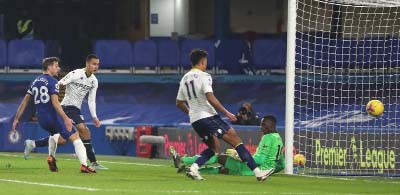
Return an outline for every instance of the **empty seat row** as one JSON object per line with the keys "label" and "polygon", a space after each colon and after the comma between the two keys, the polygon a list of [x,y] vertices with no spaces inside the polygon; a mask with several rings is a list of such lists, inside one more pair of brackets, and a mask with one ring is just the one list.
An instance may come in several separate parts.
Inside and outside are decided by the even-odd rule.
{"label": "empty seat row", "polygon": [[[184,40],[180,42],[169,40],[160,40],[156,42],[152,40],[144,40],[136,41],[133,45],[129,41],[121,40],[97,40],[94,46],[94,53],[98,54],[103,68],[151,67],[162,67],[166,66],[175,67],[189,67],[191,63],[189,58],[189,54],[193,49],[198,48],[208,51],[208,66],[229,69],[229,66],[237,66],[243,63],[243,58],[247,58],[247,63],[251,63],[257,68],[284,68],[286,57],[286,44],[283,40],[277,39],[267,39],[265,40],[256,40],[250,50],[243,40],[223,40],[215,43],[209,40]],[[246,52],[250,52],[249,56],[244,56]]]}
{"label": "empty seat row", "polygon": [[11,68],[32,68],[36,67],[41,64],[42,60],[45,56],[45,44],[40,40],[12,40],[8,42],[8,45],[5,40],[0,40],[0,68],[10,67]]}
{"label": "empty seat row", "polygon": [[318,38],[311,38],[304,36],[296,38],[296,66],[300,68],[320,67],[325,68],[329,67],[344,68],[377,68],[388,67],[392,66],[396,68],[399,64],[400,44],[400,39],[391,37],[377,37],[354,40],[356,39],[340,39]]}

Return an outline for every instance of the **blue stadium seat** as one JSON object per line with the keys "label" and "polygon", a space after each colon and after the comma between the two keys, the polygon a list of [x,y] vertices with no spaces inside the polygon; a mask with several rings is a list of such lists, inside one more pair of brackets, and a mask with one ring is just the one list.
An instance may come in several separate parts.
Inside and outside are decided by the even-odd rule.
{"label": "blue stadium seat", "polygon": [[0,69],[0,73],[2,70],[1,69],[4,69],[7,65],[7,46],[5,41],[4,40],[0,40]]}
{"label": "blue stadium seat", "polygon": [[130,42],[126,40],[99,40],[95,42],[94,47],[94,53],[97,54],[100,59],[101,68],[112,69],[128,68],[132,67],[133,61],[133,51],[131,42]]}
{"label": "blue stadium seat", "polygon": [[133,65],[136,67],[153,67],[153,68],[157,67],[157,46],[155,42],[151,40],[139,40],[134,43],[133,48],[133,58],[134,60]]}
{"label": "blue stadium seat", "polygon": [[189,55],[192,50],[196,48],[202,49],[208,52],[208,67],[212,69],[215,65],[215,49],[214,44],[212,41],[208,40],[183,40],[181,44],[180,53],[180,62],[182,66],[187,68],[191,66],[191,61],[190,63]]}
{"label": "blue stadium seat", "polygon": [[362,58],[362,54],[358,54],[357,47],[357,41],[350,39],[338,39],[334,41],[333,41],[332,45],[334,46],[331,51],[330,61],[333,65],[330,67],[343,68],[354,68],[361,64],[363,60]]}
{"label": "blue stadium seat", "polygon": [[160,40],[158,43],[158,66],[161,67],[166,67],[164,66],[173,67],[179,67],[179,63],[178,58],[179,55],[178,46],[177,42],[172,40]]}
{"label": "blue stadium seat", "polygon": [[45,46],[42,40],[11,40],[8,44],[8,64],[10,68],[10,69],[19,68],[26,68],[41,69],[42,59],[44,58],[45,54]]}
{"label": "blue stadium seat", "polygon": [[228,71],[233,68],[237,67],[241,65],[239,61],[244,53],[246,48],[246,44],[244,40],[236,39],[231,39],[229,40],[221,40],[215,51],[216,55],[216,64],[218,68],[227,69]]}
{"label": "blue stadium seat", "polygon": [[253,44],[253,62],[255,66],[255,68],[268,69],[284,69],[286,64],[286,45],[284,41],[280,39],[258,39],[260,40],[255,40]]}
{"label": "blue stadium seat", "polygon": [[385,46],[386,47],[385,52],[386,56],[385,61],[386,61],[388,66],[390,65],[392,67],[400,67],[400,38],[396,37],[388,37],[387,40],[387,42]]}

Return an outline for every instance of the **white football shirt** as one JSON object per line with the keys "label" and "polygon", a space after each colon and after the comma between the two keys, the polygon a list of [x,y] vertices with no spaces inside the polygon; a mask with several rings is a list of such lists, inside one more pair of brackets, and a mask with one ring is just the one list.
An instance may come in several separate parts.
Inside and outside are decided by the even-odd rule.
{"label": "white football shirt", "polygon": [[97,118],[96,109],[96,94],[98,86],[98,81],[94,74],[91,74],[91,76],[87,77],[84,69],[77,69],[70,72],[64,77],[58,83],[66,86],[65,96],[60,105],[67,106],[74,106],[80,109],[84,98],[89,92],[88,98],[88,102],[90,113],[93,118]]}
{"label": "white football shirt", "polygon": [[180,81],[180,85],[177,97],[177,100],[184,101],[188,102],[189,110],[189,114],[190,122],[192,123],[198,120],[212,116],[217,115],[217,113],[213,106],[209,103],[207,99],[205,94],[209,92],[213,92],[212,85],[212,80],[211,75],[207,73],[197,69],[193,69],[185,74]]}

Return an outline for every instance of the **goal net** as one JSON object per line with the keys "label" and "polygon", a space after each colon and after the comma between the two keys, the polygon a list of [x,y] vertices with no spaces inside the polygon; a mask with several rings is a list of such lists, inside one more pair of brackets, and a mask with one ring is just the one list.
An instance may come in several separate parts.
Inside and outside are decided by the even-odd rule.
{"label": "goal net", "polygon": [[[291,71],[288,67],[288,79],[293,78],[293,98],[287,100],[292,107],[293,119],[287,122],[292,123],[293,135],[293,146],[297,149],[297,153],[305,155],[306,161],[304,169],[293,170],[305,174],[396,176],[400,176],[400,47],[400,0],[294,0],[296,8],[295,30],[287,32],[295,35],[295,41],[290,42],[288,34],[288,66],[295,66]],[[385,111],[382,117],[369,117],[365,110],[365,104],[374,99],[382,101],[385,106]],[[290,56],[290,46],[293,52]],[[290,57],[294,58],[291,64]]]}

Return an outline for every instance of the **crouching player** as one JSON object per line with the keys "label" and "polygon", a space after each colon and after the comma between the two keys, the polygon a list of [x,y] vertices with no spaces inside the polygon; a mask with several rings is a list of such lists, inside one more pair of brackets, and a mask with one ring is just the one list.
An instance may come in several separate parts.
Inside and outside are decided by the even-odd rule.
{"label": "crouching player", "polygon": [[[284,169],[284,157],[282,152],[283,144],[282,140],[279,134],[276,130],[276,124],[277,122],[275,116],[270,115],[263,117],[261,124],[261,131],[263,135],[255,153],[253,157],[258,167],[262,170],[274,169],[274,174]],[[254,174],[243,161],[242,162],[236,151],[228,148],[225,154],[217,154],[210,158],[204,165],[221,164],[222,166],[215,167],[203,167],[198,170],[202,173],[217,173],[233,175],[249,175],[253,176]],[[178,173],[184,171],[186,167],[195,162],[198,156],[188,157],[180,157],[173,147],[170,147],[170,153],[173,158],[175,167],[178,168]]]}

